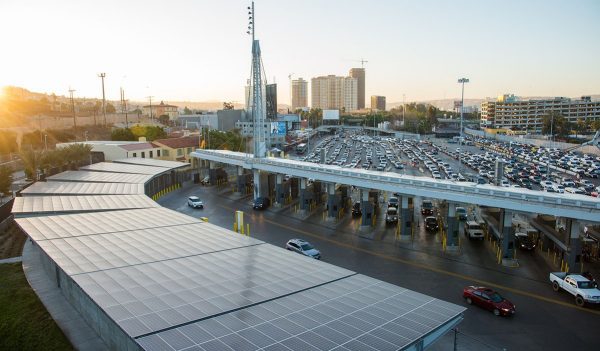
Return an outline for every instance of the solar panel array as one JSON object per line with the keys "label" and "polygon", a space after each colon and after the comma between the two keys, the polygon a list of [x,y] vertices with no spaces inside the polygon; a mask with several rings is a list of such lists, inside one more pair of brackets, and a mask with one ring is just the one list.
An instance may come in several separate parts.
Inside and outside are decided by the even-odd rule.
{"label": "solar panel array", "polygon": [[78,212],[101,211],[158,207],[160,206],[145,195],[100,195],[92,196],[86,195],[84,196],[37,196],[17,197],[14,201],[12,211],[15,216],[19,216],[34,215],[69,212]]}
{"label": "solar panel array", "polygon": [[21,193],[22,196],[35,196],[58,195],[116,195],[139,194],[144,194],[144,184],[120,183],[90,183],[74,182],[53,181],[49,182],[37,182],[24,189]]}
{"label": "solar panel array", "polygon": [[67,171],[48,177],[47,181],[63,181],[86,182],[113,183],[126,183],[143,184],[152,178],[152,175],[138,174],[129,174],[105,172],[83,171]]}
{"label": "solar panel array", "polygon": [[[390,284],[253,239],[173,211],[161,208],[145,196],[138,196],[154,206],[132,210],[123,204],[124,197],[133,195],[112,195],[108,196],[65,196],[27,197],[15,202],[17,214],[30,214],[35,210],[46,211],[44,216],[18,217],[16,222],[37,244],[113,322],[143,349],[154,350],[398,350],[414,344],[443,325],[456,323],[461,317],[464,308]],[[53,215],[56,210],[69,211],[83,212],[89,210],[94,212]],[[97,212],[109,208],[114,211]]]}

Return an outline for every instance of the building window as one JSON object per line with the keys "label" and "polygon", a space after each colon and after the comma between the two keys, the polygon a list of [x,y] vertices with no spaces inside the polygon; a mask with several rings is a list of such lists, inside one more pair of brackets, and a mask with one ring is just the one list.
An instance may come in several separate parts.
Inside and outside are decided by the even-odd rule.
{"label": "building window", "polygon": [[133,157],[137,157],[137,153],[133,153]]}
{"label": "building window", "polygon": [[169,155],[169,149],[168,151],[167,149],[163,151],[163,156],[168,157]]}
{"label": "building window", "polygon": [[145,152],[141,152],[141,158],[145,158]]}
{"label": "building window", "polygon": [[183,149],[177,149],[177,156],[182,156],[183,154]]}
{"label": "building window", "polygon": [[157,157],[160,157],[161,155],[161,150],[157,150]]}
{"label": "building window", "polygon": [[190,146],[189,148],[188,146],[187,151],[188,154],[192,152],[192,148]]}
{"label": "building window", "polygon": [[149,151],[149,158],[153,158],[153,151]]}

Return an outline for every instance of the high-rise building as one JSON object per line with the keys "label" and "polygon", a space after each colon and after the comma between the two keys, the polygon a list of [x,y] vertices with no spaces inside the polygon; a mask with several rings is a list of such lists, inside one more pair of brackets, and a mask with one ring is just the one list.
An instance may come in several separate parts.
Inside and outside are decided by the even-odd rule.
{"label": "high-rise building", "polygon": [[374,110],[381,111],[385,111],[386,109],[386,97],[384,96],[378,96],[375,95],[371,96],[371,109]]}
{"label": "high-rise building", "polygon": [[299,108],[303,108],[308,107],[308,82],[303,79],[304,78],[300,78],[296,80],[292,80],[291,85],[291,108],[292,112]]}
{"label": "high-rise building", "polygon": [[543,117],[552,113],[556,113],[562,116],[570,122],[575,123],[579,118],[587,121],[600,119],[600,101],[592,101],[589,96],[584,96],[578,100],[562,97],[557,97],[548,99],[532,100],[522,100],[513,95],[505,94],[500,96],[494,101],[484,101],[481,105],[481,127],[488,128],[511,128],[541,132],[543,123]]}
{"label": "high-rise building", "polygon": [[358,82],[357,78],[329,75],[312,78],[311,83],[311,107],[323,109],[335,109],[347,111],[353,111],[357,109],[357,100]]}
{"label": "high-rise building", "polygon": [[350,68],[349,76],[358,80],[357,101],[357,109],[365,109],[365,68]]}
{"label": "high-rise building", "polygon": [[277,116],[277,84],[267,84],[265,88],[266,102],[266,116],[267,120],[275,120]]}

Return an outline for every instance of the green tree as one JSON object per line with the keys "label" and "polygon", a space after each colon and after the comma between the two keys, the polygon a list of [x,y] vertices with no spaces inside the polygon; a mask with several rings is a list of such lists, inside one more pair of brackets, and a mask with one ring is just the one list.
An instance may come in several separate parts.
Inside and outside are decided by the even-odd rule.
{"label": "green tree", "polygon": [[137,140],[136,136],[134,134],[131,129],[127,128],[116,128],[118,129],[114,129],[111,133],[111,140],[116,141],[133,141]]}
{"label": "green tree", "polygon": [[20,153],[20,157],[23,163],[24,169],[27,179],[32,180],[37,180],[37,172],[41,164],[42,153],[33,149],[32,147],[23,149]]}
{"label": "green tree", "polygon": [[158,117],[159,124],[160,123],[164,125],[168,125],[170,121],[170,119],[169,115],[162,115]]}
{"label": "green tree", "polygon": [[148,126],[147,128],[146,126],[145,136],[148,141],[152,141],[158,139],[166,138],[167,136],[166,132],[165,131],[162,127],[154,126]]}
{"label": "green tree", "polygon": [[568,136],[572,128],[572,124],[563,116],[559,114],[554,112],[547,115],[543,116],[542,121],[542,134],[552,134],[559,137],[564,138]]}
{"label": "green tree", "polygon": [[13,173],[11,168],[6,166],[0,166],[0,193],[7,195],[11,193],[10,189],[13,179]]}
{"label": "green tree", "polygon": [[115,113],[116,111],[116,109],[112,103],[108,102],[107,104],[106,102],[106,113],[111,114]]}
{"label": "green tree", "polygon": [[0,155],[3,155],[8,154],[12,152],[16,152],[17,150],[17,141],[16,135],[14,132],[8,131],[0,131]]}
{"label": "green tree", "polygon": [[187,115],[191,115],[193,113],[192,110],[190,110],[186,105],[184,108],[184,114]]}

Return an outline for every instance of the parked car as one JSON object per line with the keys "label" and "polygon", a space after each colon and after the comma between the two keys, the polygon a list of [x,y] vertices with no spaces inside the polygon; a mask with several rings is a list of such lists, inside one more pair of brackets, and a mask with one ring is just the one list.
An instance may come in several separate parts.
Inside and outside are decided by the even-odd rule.
{"label": "parked car", "polygon": [[430,200],[424,200],[422,203],[421,210],[421,214],[427,216],[429,216],[433,214],[434,210],[433,202]]}
{"label": "parked car", "polygon": [[429,216],[425,218],[425,227],[426,231],[433,233],[437,232],[439,229],[439,224],[437,218],[432,216]]}
{"label": "parked car", "polygon": [[396,207],[396,209],[399,205],[399,199],[396,197],[390,197],[390,198],[388,202],[388,207]]}
{"label": "parked car", "polygon": [[321,258],[321,254],[319,250],[315,249],[310,243],[304,240],[300,239],[290,239],[286,244],[286,250],[293,251],[312,258],[319,259]]}
{"label": "parked car", "polygon": [[355,201],[352,208],[352,215],[353,217],[357,217],[362,215],[361,206],[361,205],[360,201]]}
{"label": "parked car", "polygon": [[483,230],[479,224],[477,222],[473,221],[467,221],[464,226],[464,234],[470,239],[478,239],[482,240],[484,239],[484,235]]}
{"label": "parked car", "polygon": [[456,213],[457,218],[461,221],[463,221],[467,220],[467,212],[466,208],[462,207],[456,207],[455,211]]}
{"label": "parked car", "polygon": [[189,207],[203,209],[204,207],[203,201],[201,201],[199,197],[195,196],[191,196],[188,198],[188,202],[187,202]]}
{"label": "parked car", "polygon": [[263,210],[269,207],[270,205],[270,199],[266,197],[260,197],[255,200],[253,205],[253,209],[258,210]]}
{"label": "parked car", "polygon": [[574,296],[576,305],[583,306],[587,303],[590,304],[600,304],[600,291],[593,282],[581,275],[575,274],[570,274],[563,272],[553,272],[549,274],[549,279],[552,284],[553,290],[557,292],[562,289]]}
{"label": "parked car", "polygon": [[497,316],[510,316],[515,314],[516,307],[513,303],[503,297],[497,292],[490,288],[471,286],[463,288],[463,297],[468,304],[473,304],[493,312]]}

